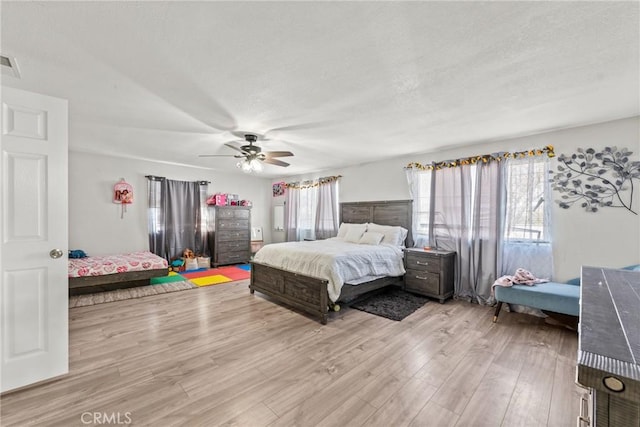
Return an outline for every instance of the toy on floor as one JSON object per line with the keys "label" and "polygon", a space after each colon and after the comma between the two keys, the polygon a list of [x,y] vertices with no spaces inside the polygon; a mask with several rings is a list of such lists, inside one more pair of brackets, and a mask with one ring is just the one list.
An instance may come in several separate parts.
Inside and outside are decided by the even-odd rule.
{"label": "toy on floor", "polygon": [[185,264],[184,267],[185,271],[198,269],[198,264],[197,259],[195,253],[190,249],[188,248],[184,250],[183,255],[183,259]]}
{"label": "toy on floor", "polygon": [[184,271],[185,267],[185,261],[182,259],[174,259],[170,264],[170,270],[176,272]]}

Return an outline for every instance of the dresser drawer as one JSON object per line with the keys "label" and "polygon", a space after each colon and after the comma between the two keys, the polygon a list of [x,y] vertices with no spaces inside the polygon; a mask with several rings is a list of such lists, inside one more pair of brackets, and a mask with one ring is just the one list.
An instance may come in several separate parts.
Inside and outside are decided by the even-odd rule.
{"label": "dresser drawer", "polygon": [[217,218],[222,219],[236,218],[237,219],[249,219],[250,215],[250,210],[246,208],[232,208],[234,207],[228,208],[220,207],[217,211]]}
{"label": "dresser drawer", "polygon": [[249,229],[249,220],[243,219],[232,218],[230,219],[219,219],[217,223],[217,227],[218,231],[222,230],[231,229],[231,230],[238,229]]}
{"label": "dresser drawer", "polygon": [[250,230],[222,230],[216,232],[216,238],[219,242],[232,240],[247,241],[247,243],[250,239]]}
{"label": "dresser drawer", "polygon": [[406,254],[406,269],[412,269],[422,271],[426,271],[435,273],[439,273],[441,269],[441,259],[435,256],[431,256],[426,253],[417,253],[413,251],[408,251]]}
{"label": "dresser drawer", "polygon": [[415,291],[421,293],[427,293],[435,295],[440,295],[440,276],[439,274],[426,271],[416,270],[412,268],[407,270],[405,276],[405,289],[409,291]]}
{"label": "dresser drawer", "polygon": [[250,253],[247,249],[243,251],[221,252],[217,257],[216,264],[230,264],[241,263],[249,261],[250,257]]}
{"label": "dresser drawer", "polygon": [[242,251],[247,251],[250,247],[250,242],[246,240],[231,240],[227,241],[219,241],[218,246],[218,252]]}

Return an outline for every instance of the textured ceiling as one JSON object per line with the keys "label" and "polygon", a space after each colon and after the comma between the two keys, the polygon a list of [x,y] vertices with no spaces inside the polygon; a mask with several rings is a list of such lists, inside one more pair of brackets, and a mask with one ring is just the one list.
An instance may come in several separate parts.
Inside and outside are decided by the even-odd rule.
{"label": "textured ceiling", "polygon": [[70,99],[70,150],[105,154],[198,166],[223,171],[237,171],[233,157],[199,158],[197,154],[234,154],[225,144],[247,130],[270,138],[259,145],[265,150],[289,150],[295,153],[288,168],[266,165],[264,176],[290,175],[369,162],[410,153],[422,153],[444,148],[639,115],[639,2],[8,2],[2,1],[1,51],[18,59],[22,79],[3,76],[3,84]]}

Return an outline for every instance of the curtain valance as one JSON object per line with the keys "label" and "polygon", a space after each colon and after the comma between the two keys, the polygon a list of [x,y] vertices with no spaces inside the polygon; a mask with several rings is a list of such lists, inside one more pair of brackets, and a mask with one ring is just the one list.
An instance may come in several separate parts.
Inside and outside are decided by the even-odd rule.
{"label": "curtain valance", "polygon": [[285,183],[286,187],[290,189],[302,189],[306,188],[315,187],[337,181],[337,180],[343,176],[338,175],[336,176],[322,177],[315,180],[310,180],[299,182]]}
{"label": "curtain valance", "polygon": [[[149,175],[145,175],[146,178],[150,181],[163,181],[168,179],[165,177]],[[194,181],[196,182],[200,185],[207,185],[211,183],[212,182],[204,180],[200,180],[198,181]]]}
{"label": "curtain valance", "polygon": [[503,152],[488,154],[473,156],[469,157],[443,161],[424,165],[418,162],[413,162],[408,164],[404,169],[431,170],[437,170],[465,165],[470,165],[478,163],[488,163],[494,161],[500,161],[511,158],[515,159],[530,156],[540,156],[545,154],[550,158],[555,157],[554,147],[552,145],[548,145],[543,148],[517,152]]}

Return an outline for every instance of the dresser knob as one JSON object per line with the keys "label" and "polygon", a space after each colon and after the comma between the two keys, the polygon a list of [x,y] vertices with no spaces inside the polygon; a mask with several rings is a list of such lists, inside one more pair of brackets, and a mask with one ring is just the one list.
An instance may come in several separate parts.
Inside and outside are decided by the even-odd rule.
{"label": "dresser knob", "polygon": [[418,261],[415,262],[419,265],[429,266],[428,265],[430,264],[427,262],[423,262],[425,263]]}

